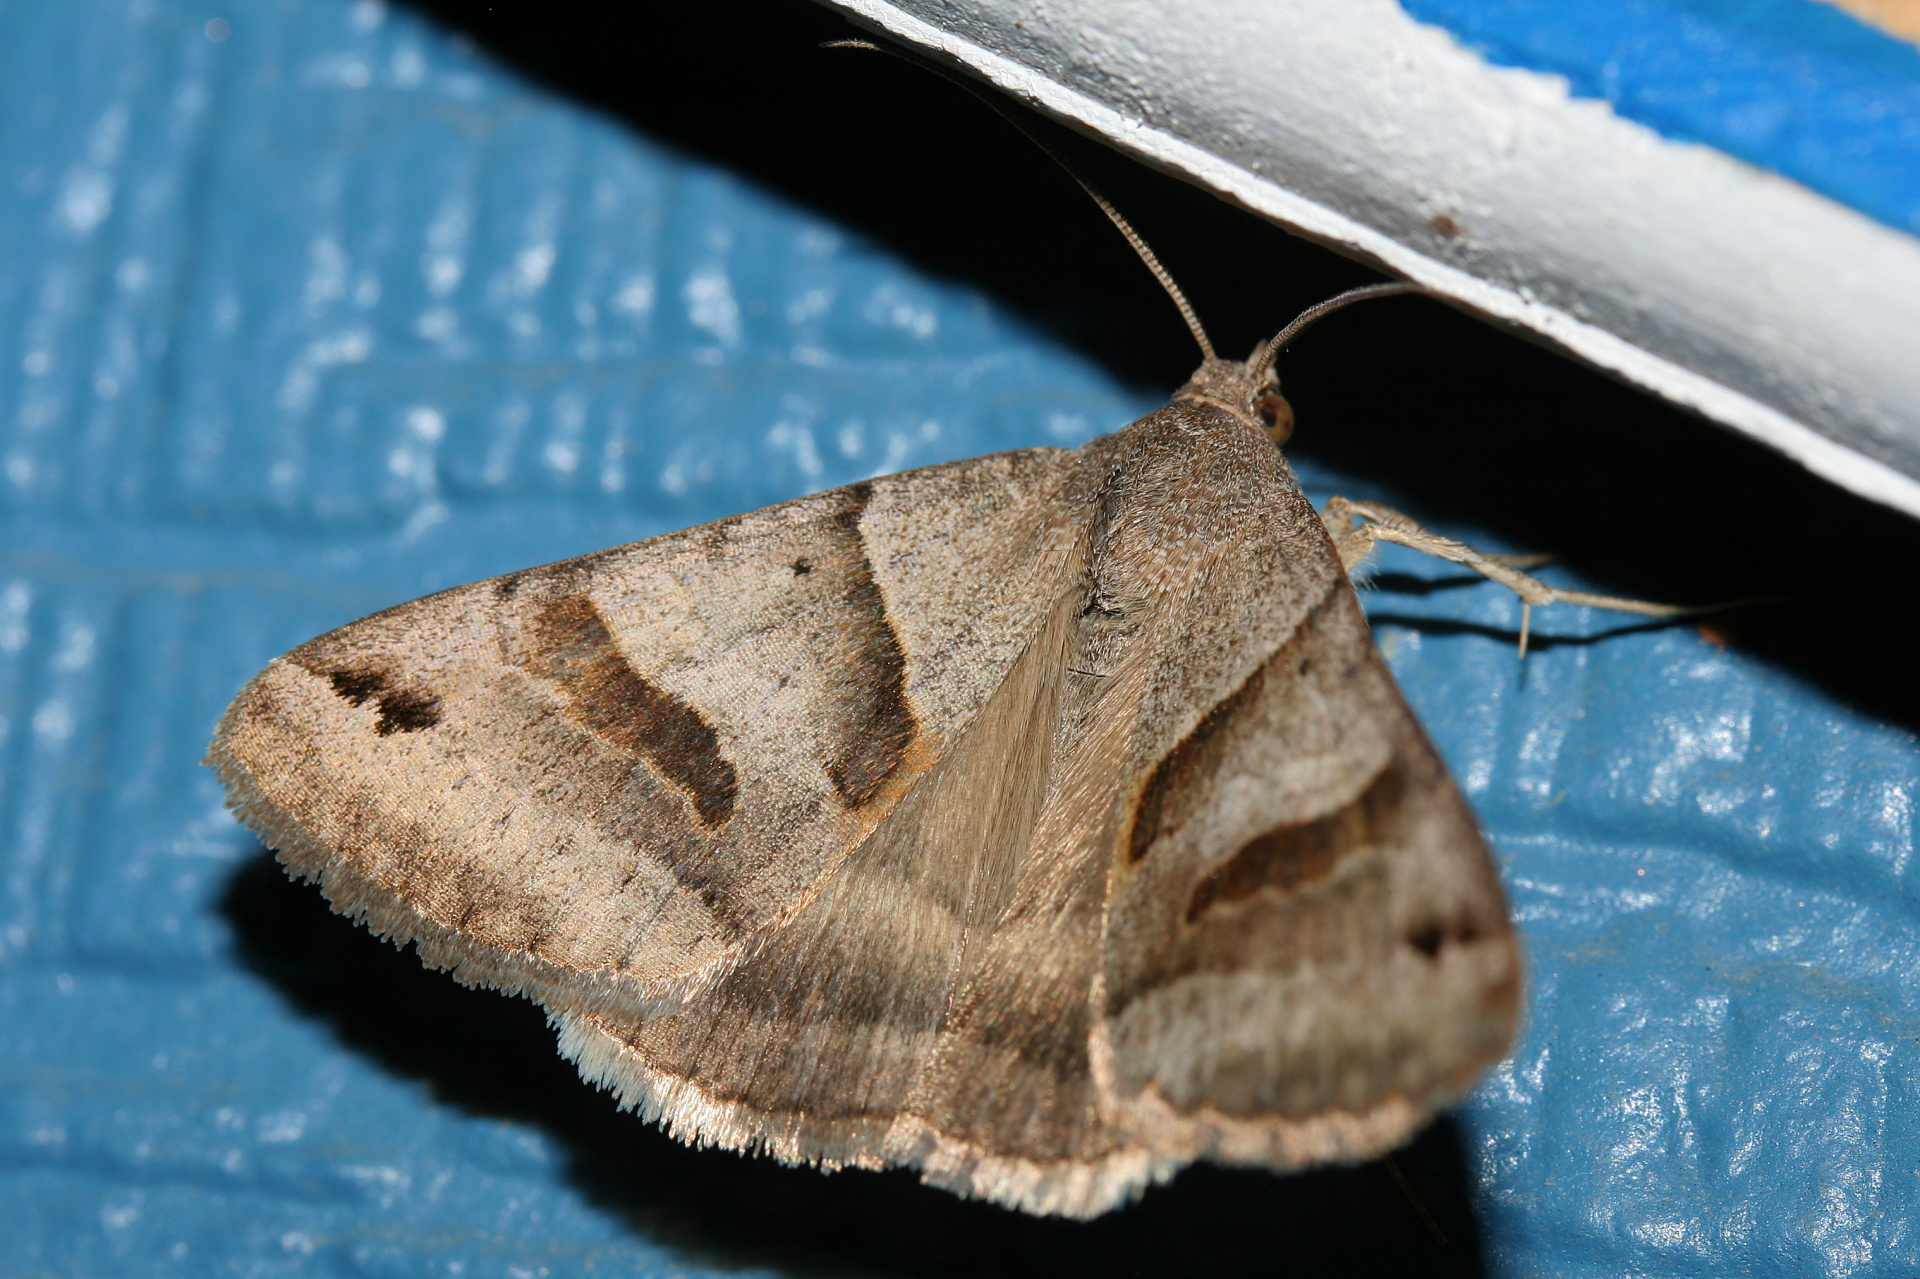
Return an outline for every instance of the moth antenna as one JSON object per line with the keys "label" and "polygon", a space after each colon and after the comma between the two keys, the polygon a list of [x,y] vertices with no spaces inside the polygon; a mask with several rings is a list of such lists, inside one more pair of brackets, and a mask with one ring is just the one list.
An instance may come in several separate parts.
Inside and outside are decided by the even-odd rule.
{"label": "moth antenna", "polygon": [[1206,360],[1210,362],[1218,358],[1194,308],[1144,239],[1074,163],[1007,106],[941,66],[898,49],[868,41],[851,39],[826,42],[824,48],[852,48],[888,54],[945,78],[976,98],[1014,127],[1072,178],[1117,228],[1174,303]]}
{"label": "moth antenna", "polygon": [[1443,1248],[1448,1246],[1449,1240],[1400,1168],[1393,1155],[1389,1153],[1381,1157],[1383,1165],[1416,1212],[1436,1245]]}
{"label": "moth antenna", "polygon": [[1427,292],[1422,286],[1404,281],[1358,287],[1341,293],[1306,309],[1262,347],[1248,365],[1249,372],[1257,383],[1273,365],[1282,349],[1309,326],[1333,312],[1358,302],[1402,294]]}

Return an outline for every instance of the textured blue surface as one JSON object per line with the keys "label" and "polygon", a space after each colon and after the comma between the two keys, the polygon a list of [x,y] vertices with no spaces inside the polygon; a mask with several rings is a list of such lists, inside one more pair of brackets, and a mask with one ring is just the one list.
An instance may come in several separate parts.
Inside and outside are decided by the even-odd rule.
{"label": "textured blue surface", "polygon": [[[338,0],[225,4],[226,40],[208,39],[208,10],[171,0],[0,4],[0,714],[0,1244],[0,1274],[462,1275],[1123,1272],[1216,1274],[1273,1272],[1293,1253],[1235,1254],[1273,1202],[1331,1183],[1199,1174],[1092,1232],[1000,1224],[993,1210],[859,1210],[877,1178],[765,1172],[734,1158],[683,1156],[572,1083],[517,1003],[465,992],[323,917],[311,892],[279,882],[197,761],[226,699],[271,656],[324,629],[426,590],[636,538],[893,468],[1039,442],[1074,443],[1151,405],[958,286],[930,281],[838,228],[524,84],[409,12]],[[1505,1275],[1897,1275],[1920,1270],[1920,1001],[1913,869],[1916,738],[1696,633],[1555,610],[1540,629],[1564,640],[1514,662],[1515,602],[1490,586],[1372,595],[1382,646],[1494,839],[1531,957],[1530,1015],[1522,1045],[1461,1109],[1454,1132],[1487,1267]],[[1075,1263],[1083,1246],[1120,1239],[1127,1260]],[[1389,555],[1383,573],[1448,576],[1417,557]],[[1406,1216],[1389,1186],[1368,1234]],[[894,1251],[846,1249],[891,1231]]]}
{"label": "textured blue surface", "polygon": [[1901,230],[1920,233],[1920,50],[1815,0],[1404,0],[1403,7],[1416,18],[1444,27],[1497,63],[1564,75],[1575,94],[1605,100],[1619,113],[1677,140],[1700,142],[1789,177]]}

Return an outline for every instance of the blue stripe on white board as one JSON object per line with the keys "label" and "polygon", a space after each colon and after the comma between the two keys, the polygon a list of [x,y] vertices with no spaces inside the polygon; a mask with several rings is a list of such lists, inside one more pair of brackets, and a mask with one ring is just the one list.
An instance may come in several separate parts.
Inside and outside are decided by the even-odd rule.
{"label": "blue stripe on white board", "polygon": [[1563,75],[1576,95],[1606,100],[1618,113],[1675,140],[1704,143],[1754,165],[1778,172],[1895,228],[1920,233],[1920,50],[1817,0],[1400,0],[1413,18],[1442,27],[1495,64]]}

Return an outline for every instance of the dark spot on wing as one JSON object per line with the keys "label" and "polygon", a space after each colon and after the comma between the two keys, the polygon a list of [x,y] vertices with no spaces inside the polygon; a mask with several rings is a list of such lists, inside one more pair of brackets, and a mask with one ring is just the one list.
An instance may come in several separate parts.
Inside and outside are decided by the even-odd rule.
{"label": "dark spot on wing", "polygon": [[1459,919],[1447,922],[1435,919],[1426,919],[1408,931],[1405,937],[1407,944],[1429,960],[1437,959],[1442,948],[1448,944],[1471,945],[1481,937],[1481,931],[1471,920]]}
{"label": "dark spot on wing", "polygon": [[504,602],[513,598],[519,589],[523,575],[519,572],[503,576],[493,583],[493,593],[496,599]]}
{"label": "dark spot on wing", "polygon": [[843,617],[832,636],[831,675],[837,708],[835,742],[824,765],[832,784],[844,803],[855,809],[867,804],[902,766],[917,732],[917,722],[906,697],[906,660],[866,554],[859,525],[871,495],[871,486],[862,482],[847,489],[845,506],[831,519],[835,556],[846,561],[842,581]]}
{"label": "dark spot on wing", "polygon": [[328,677],[331,686],[336,694],[351,705],[360,706],[379,694],[388,687],[388,678],[383,672],[362,669],[334,671]]}
{"label": "dark spot on wing", "polygon": [[813,564],[806,556],[793,560],[791,567],[794,576],[803,576],[813,572]]}
{"label": "dark spot on wing", "polygon": [[1313,820],[1276,827],[1251,840],[1193,889],[1184,917],[1190,925],[1217,903],[1238,901],[1264,891],[1286,895],[1310,887],[1329,878],[1342,861],[1380,846],[1397,820],[1405,789],[1401,766],[1397,762],[1386,766],[1358,796],[1334,811]]}
{"label": "dark spot on wing", "polygon": [[599,611],[587,595],[568,595],[545,605],[537,621],[542,674],[561,684],[572,718],[614,749],[646,759],[662,776],[686,793],[703,823],[710,827],[726,822],[733,813],[738,791],[735,768],[721,753],[718,735],[697,710],[639,675],[620,653]]}
{"label": "dark spot on wing", "polygon": [[414,732],[433,727],[440,721],[440,703],[438,698],[431,695],[402,690],[398,690],[380,698],[376,732],[384,736],[397,731]]}
{"label": "dark spot on wing", "polygon": [[328,673],[327,677],[335,694],[356,707],[375,700],[377,712],[375,731],[383,737],[398,732],[414,732],[434,727],[441,719],[439,698],[428,693],[396,687],[388,673],[372,668],[349,668]]}

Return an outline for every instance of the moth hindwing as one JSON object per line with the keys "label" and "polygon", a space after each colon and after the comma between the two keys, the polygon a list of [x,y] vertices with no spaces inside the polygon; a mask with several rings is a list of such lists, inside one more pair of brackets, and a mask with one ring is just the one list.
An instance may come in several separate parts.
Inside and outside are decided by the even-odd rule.
{"label": "moth hindwing", "polygon": [[343,627],[279,658],[240,692],[221,724],[210,756],[240,817],[334,905],[464,981],[524,994],[548,1008],[581,1072],[681,1137],[829,1166],[908,1165],[934,1184],[1036,1213],[1093,1216],[1197,1158],[1284,1169],[1371,1156],[1399,1143],[1506,1051],[1517,1019],[1521,964],[1494,870],[1473,821],[1375,651],[1333,541],[1262,426],[1260,377],[1212,358],[1167,407],[1079,449],[1012,452],[873,480],[691,530],[439,594]]}

